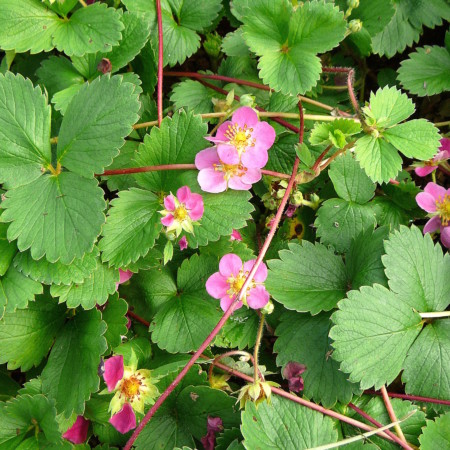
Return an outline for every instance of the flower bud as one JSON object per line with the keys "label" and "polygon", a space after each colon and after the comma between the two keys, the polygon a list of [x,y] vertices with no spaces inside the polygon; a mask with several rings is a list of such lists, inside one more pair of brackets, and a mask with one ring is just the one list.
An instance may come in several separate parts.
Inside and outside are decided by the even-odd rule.
{"label": "flower bud", "polygon": [[349,8],[354,9],[359,7],[360,1],[361,0],[347,0],[348,9]]}
{"label": "flower bud", "polygon": [[221,36],[217,33],[208,33],[205,40],[203,44],[203,46],[206,52],[209,56],[213,58],[217,58],[219,56],[221,49],[222,40]]}
{"label": "flower bud", "polygon": [[246,106],[253,107],[253,106],[255,103],[255,96],[249,94],[245,94],[240,97],[240,105],[242,106]]}
{"label": "flower bud", "polygon": [[272,313],[274,310],[274,305],[272,301],[270,299],[267,304],[261,309],[261,313],[265,315],[267,315],[272,314]]}
{"label": "flower bud", "polygon": [[351,33],[356,33],[360,31],[361,31],[363,25],[361,21],[358,19],[354,19],[350,21],[348,25],[348,29],[349,29]]}
{"label": "flower bud", "polygon": [[303,202],[303,195],[301,191],[295,191],[291,198],[290,203],[296,206],[301,206]]}

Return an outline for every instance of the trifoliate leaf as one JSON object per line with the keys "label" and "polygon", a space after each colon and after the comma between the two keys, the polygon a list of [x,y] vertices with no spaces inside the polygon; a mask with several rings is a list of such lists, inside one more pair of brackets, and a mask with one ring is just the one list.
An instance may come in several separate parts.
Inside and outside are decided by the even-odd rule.
{"label": "trifoliate leaf", "polygon": [[327,145],[331,144],[338,148],[343,148],[350,141],[349,137],[359,133],[361,130],[359,123],[352,120],[342,119],[338,119],[328,123],[327,122],[317,123],[316,124],[311,132],[309,139],[311,145],[321,145],[325,144]]}
{"label": "trifoliate leaf", "polygon": [[402,378],[406,384],[405,389],[406,393],[422,396],[444,399],[450,398],[450,319],[439,319],[427,325],[411,347],[405,360]]}
{"label": "trifoliate leaf", "polygon": [[348,152],[344,155],[342,155],[335,159],[330,166],[329,175],[337,194],[343,199],[351,202],[355,202],[361,204],[367,203],[374,195],[375,191],[375,185],[362,169],[351,153]]}
{"label": "trifoliate leaf", "polygon": [[314,314],[334,308],[338,301],[344,298],[347,288],[347,276],[344,264],[341,257],[335,255],[333,251],[318,243],[314,245],[304,240],[301,245],[290,243],[289,250],[283,250],[279,251],[280,260],[272,260],[267,263],[270,269],[266,284],[267,288],[270,294],[287,308],[302,312],[308,311]]}
{"label": "trifoliate leaf", "polygon": [[[154,127],[141,145],[136,156],[136,161],[139,166],[146,166],[167,164],[194,163],[196,154],[209,145],[204,138],[207,131],[207,126],[199,117],[181,110],[175,113],[172,118],[166,117],[162,122],[161,127]],[[191,183],[198,175],[193,171],[184,171],[176,176],[170,171],[156,171],[138,174],[135,178],[141,187],[157,192],[169,193],[171,191],[175,194],[178,188],[185,185],[188,179]]]}
{"label": "trifoliate leaf", "polygon": [[109,298],[106,306],[102,313],[102,319],[108,326],[104,335],[110,347],[117,347],[121,342],[121,336],[126,335],[127,333],[127,324],[128,320],[126,314],[128,310],[128,306],[127,302],[119,297],[117,293]]}
{"label": "trifoliate leaf", "polygon": [[133,188],[127,191],[120,192],[119,197],[111,202],[111,208],[103,232],[103,238],[98,245],[103,252],[102,259],[112,265],[119,268],[135,262],[141,257],[146,255],[153,246],[161,230],[161,216],[158,212],[164,209],[156,195],[151,192],[140,189]]}
{"label": "trifoliate leaf", "polygon": [[332,351],[331,342],[328,336],[329,330],[332,324],[328,313],[323,313],[313,316],[306,314],[285,313],[281,317],[281,321],[276,330],[277,340],[274,346],[274,352],[278,353],[277,360],[277,365],[284,366],[291,361],[306,365],[306,370],[302,375],[304,382],[304,388],[303,393],[307,398],[311,399],[327,408],[332,407],[338,401],[345,404],[351,401],[353,395],[360,392],[358,386],[348,381],[348,376],[339,370],[339,364],[331,358]]}
{"label": "trifoliate leaf", "polygon": [[110,165],[114,157],[119,153],[118,149],[123,145],[124,139],[132,130],[132,126],[138,119],[137,113],[140,106],[135,88],[131,83],[124,82],[121,76],[104,76],[98,78],[91,83],[83,85],[71,102],[66,110],[59,134],[57,151],[59,164],[84,177],[92,177],[94,173],[101,173],[106,166]]}
{"label": "trifoliate leaf", "polygon": [[[51,163],[50,131],[51,109],[48,105],[46,98],[39,87],[34,88],[30,80],[24,78],[20,75],[14,75],[8,71],[4,76],[0,74],[0,121],[2,125],[0,129],[0,183],[4,183],[5,188],[17,187],[30,182],[42,175],[42,171]],[[0,5],[0,18],[2,14]]]}
{"label": "trifoliate leaf", "polygon": [[95,269],[97,264],[97,260],[94,252],[85,254],[82,258],[73,260],[69,265],[65,265],[60,262],[50,263],[44,258],[35,261],[31,256],[30,252],[26,251],[17,254],[14,260],[14,266],[22,273],[26,276],[36,281],[49,285],[53,284],[57,285],[62,284],[68,285],[74,283],[80,283],[91,274]]}
{"label": "trifoliate leaf", "polygon": [[450,448],[450,412],[448,412],[438,417],[433,421],[429,420],[425,421],[427,426],[423,429],[423,434],[419,437],[421,450],[430,450]]}
{"label": "trifoliate leaf", "polygon": [[338,304],[339,310],[332,315],[332,319],[335,325],[330,332],[330,336],[334,341],[334,349],[333,358],[341,362],[341,370],[350,374],[349,379],[354,382],[360,382],[361,388],[366,389],[374,386],[378,389],[385,384],[390,384],[397,376],[402,368],[407,352],[422,328],[422,323],[419,314],[415,312],[395,294],[380,285],[376,284],[372,287],[363,286],[359,291],[350,291],[347,298]]}
{"label": "trifoliate leaf", "polygon": [[57,334],[65,322],[66,307],[58,305],[56,301],[46,296],[42,296],[37,298],[35,302],[31,302],[26,309],[19,309],[12,313],[7,312],[0,324],[0,363],[8,363],[8,369],[13,370],[19,368],[24,372],[35,366],[37,366],[47,354],[51,347]]}
{"label": "trifoliate leaf", "polygon": [[106,330],[106,325],[101,319],[101,315],[98,310],[94,309],[90,311],[79,311],[64,327],[59,333],[42,374],[43,393],[56,401],[56,407],[59,414],[63,414],[67,419],[73,413],[81,415],[84,411],[84,402],[90,398],[91,393],[97,391],[99,387],[98,367],[100,363],[100,357],[107,348],[106,341],[103,335]]}
{"label": "trifoliate leaf", "polygon": [[316,411],[311,410],[286,399],[272,395],[272,406],[263,401],[256,409],[255,404],[249,401],[246,404],[245,410],[242,414],[242,421],[241,430],[244,437],[244,448],[249,449],[291,449],[302,450],[312,448],[320,445],[331,444],[338,440],[338,434],[332,420]]}
{"label": "trifoliate leaf", "polygon": [[119,281],[119,270],[111,268],[97,260],[96,268],[80,283],[76,283],[69,285],[52,285],[50,291],[52,297],[59,297],[59,303],[65,302],[68,308],[75,308],[80,305],[85,309],[95,308],[96,304],[103,305],[108,299],[109,295],[113,294],[116,290],[116,285]]}
{"label": "trifoliate leaf", "polygon": [[320,77],[321,65],[316,53],[323,53],[335,47],[344,37],[346,28],[343,14],[334,5],[315,1],[301,4],[294,11],[291,3],[286,0],[275,2],[267,0],[252,1],[241,19],[244,23],[244,37],[249,48],[260,57],[259,65],[260,77],[275,90],[294,95],[305,93],[315,86]]}
{"label": "trifoliate leaf", "polygon": [[320,238],[321,242],[327,245],[332,245],[339,252],[346,252],[350,247],[351,241],[355,238],[362,232],[375,226],[375,218],[371,207],[367,204],[361,205],[357,203],[350,202],[340,199],[335,198],[325,201],[318,210],[315,226],[317,227],[317,234]]}
{"label": "trifoliate leaf", "polygon": [[152,341],[156,343],[159,347],[171,353],[184,353],[194,350],[199,347],[214,327],[220,318],[218,310],[218,302],[209,296],[206,291],[205,285],[207,278],[217,269],[217,260],[213,257],[200,257],[196,255],[184,261],[178,271],[176,289],[170,293],[166,292],[167,300],[160,308],[151,322]]}
{"label": "trifoliate leaf", "polygon": [[175,105],[175,109],[184,108],[193,112],[196,114],[204,114],[214,112],[214,105],[212,101],[213,98],[224,98],[224,96],[194,80],[186,80],[174,85],[170,99]]}
{"label": "trifoliate leaf", "polygon": [[[20,252],[30,248],[33,259],[39,259],[45,255],[50,262],[55,262],[59,259],[62,264],[68,264],[75,258],[81,258],[86,253],[91,251],[105,219],[103,212],[105,205],[103,197],[103,191],[99,188],[96,180],[89,180],[69,172],[63,172],[56,176],[45,175],[26,185],[8,191],[2,205],[5,210],[1,217],[4,222],[12,222],[9,226],[7,234],[10,240],[18,239],[17,244]],[[31,216],[34,220],[30,221]]]}
{"label": "trifoliate leaf", "polygon": [[394,232],[385,243],[386,255],[382,259],[389,282],[390,289],[398,295],[402,302],[421,312],[438,311],[445,310],[450,301],[450,286],[448,282],[450,275],[450,257],[447,252],[444,257],[440,245],[434,245],[429,234],[423,236],[420,230],[416,227],[409,228],[401,226],[399,231]]}
{"label": "trifoliate leaf", "polygon": [[442,92],[450,90],[450,54],[446,48],[437,46],[426,46],[423,48],[417,48],[415,52],[410,54],[408,59],[403,60],[398,71],[398,79],[404,88],[408,90],[413,94],[421,96],[426,96],[438,94]]}

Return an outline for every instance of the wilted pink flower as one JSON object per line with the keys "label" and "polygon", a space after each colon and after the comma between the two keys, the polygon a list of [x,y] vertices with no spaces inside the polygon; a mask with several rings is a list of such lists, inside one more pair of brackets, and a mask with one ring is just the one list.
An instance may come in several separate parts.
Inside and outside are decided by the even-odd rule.
{"label": "wilted pink flower", "polygon": [[287,364],[283,370],[283,377],[288,380],[289,390],[293,392],[300,392],[304,387],[303,380],[301,376],[306,370],[306,366],[292,361]]}
{"label": "wilted pink flower", "polygon": [[117,290],[120,284],[124,283],[130,279],[134,273],[129,270],[124,271],[121,269],[119,269],[119,282],[116,283],[116,290]]}
{"label": "wilted pink flower", "polygon": [[222,162],[229,165],[236,165],[240,163],[247,168],[261,169],[265,166],[268,160],[268,149],[273,145],[276,135],[275,131],[267,122],[259,122],[257,113],[251,108],[245,106],[236,110],[232,117],[231,121],[225,121],[218,129],[215,137],[206,138],[216,144],[219,157]]}
{"label": "wilted pink flower", "polygon": [[184,230],[189,233],[194,233],[193,222],[200,220],[204,212],[203,198],[200,194],[192,193],[188,186],[183,186],[177,190],[177,194],[176,198],[172,193],[164,198],[164,203],[165,209],[159,212],[163,215],[163,217],[160,222],[167,227],[167,232],[175,232],[176,236],[179,236],[183,229]]}
{"label": "wilted pink flower", "polygon": [[214,417],[208,416],[207,421],[207,435],[201,438],[201,442],[205,450],[214,450],[215,446],[216,434],[217,433],[223,430],[223,423],[221,417]]}
{"label": "wilted pink flower", "polygon": [[212,147],[198,152],[195,159],[195,165],[199,171],[198,178],[198,182],[203,191],[207,192],[216,193],[222,192],[229,188],[235,190],[249,190],[253,184],[261,179],[261,170],[256,168],[249,169],[243,166],[241,163],[232,165],[226,164],[220,160],[216,147]]}
{"label": "wilted pink flower", "polygon": [[179,240],[178,244],[181,251],[185,250],[188,246],[187,240],[185,235]]}
{"label": "wilted pink flower", "polygon": [[[236,254],[227,254],[220,259],[219,266],[219,271],[210,276],[206,283],[206,291],[213,297],[220,300],[220,306],[225,311],[230,307],[235,297],[240,291],[249,273],[253,267],[256,260],[252,260],[248,261],[243,264],[241,259]],[[267,277],[267,266],[263,263],[261,263],[242,298],[238,304],[237,309],[244,304],[253,309],[263,308],[268,302],[270,297],[263,284]]]}
{"label": "wilted pink flower", "polygon": [[294,216],[296,209],[297,211],[297,206],[293,205],[294,204],[289,204],[288,208],[287,208],[285,213],[287,217],[293,217],[293,214]]}
{"label": "wilted pink flower", "polygon": [[434,158],[429,161],[423,162],[424,166],[415,168],[415,172],[418,176],[423,177],[427,176],[435,170],[436,170],[438,166],[440,161],[444,161],[450,158],[450,139],[446,138],[442,138],[440,141],[441,145],[437,154]]}
{"label": "wilted pink flower", "polygon": [[233,241],[242,241],[242,236],[238,230],[233,229],[231,236],[230,235],[230,240]]}
{"label": "wilted pink flower", "polygon": [[424,192],[420,193],[416,196],[416,201],[420,207],[432,215],[432,217],[426,224],[423,230],[424,233],[433,232],[439,229],[441,236],[441,242],[445,247],[450,248],[450,227],[449,223],[450,219],[450,188],[446,190],[445,188],[434,183],[430,182],[425,187]]}
{"label": "wilted pink flower", "polygon": [[74,424],[63,434],[63,438],[64,438],[75,444],[81,444],[85,442],[87,438],[88,429],[89,427],[90,421],[86,419],[82,416],[78,416]]}

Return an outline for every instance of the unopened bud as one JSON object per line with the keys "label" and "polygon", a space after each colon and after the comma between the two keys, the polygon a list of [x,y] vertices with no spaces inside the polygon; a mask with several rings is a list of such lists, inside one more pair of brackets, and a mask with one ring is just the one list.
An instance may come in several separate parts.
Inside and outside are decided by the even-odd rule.
{"label": "unopened bud", "polygon": [[217,58],[219,55],[221,50],[222,40],[221,36],[217,33],[208,33],[205,40],[203,44],[203,46],[206,52],[209,56],[213,58]]}
{"label": "unopened bud", "polygon": [[255,103],[255,97],[249,94],[245,94],[240,97],[240,105],[242,106],[246,106],[253,107],[253,106]]}
{"label": "unopened bud", "polygon": [[359,7],[360,1],[361,0],[347,0],[348,9],[349,8],[354,9]]}
{"label": "unopened bud", "polygon": [[349,29],[351,33],[356,33],[360,31],[361,31],[363,25],[361,21],[358,19],[354,19],[350,21],[348,25],[348,29]]}
{"label": "unopened bud", "polygon": [[265,315],[267,315],[272,314],[272,313],[274,310],[274,305],[272,301],[270,299],[267,304],[261,309],[261,313]]}
{"label": "unopened bud", "polygon": [[296,206],[301,206],[304,200],[303,195],[301,191],[295,191],[294,195],[293,193],[290,203]]}

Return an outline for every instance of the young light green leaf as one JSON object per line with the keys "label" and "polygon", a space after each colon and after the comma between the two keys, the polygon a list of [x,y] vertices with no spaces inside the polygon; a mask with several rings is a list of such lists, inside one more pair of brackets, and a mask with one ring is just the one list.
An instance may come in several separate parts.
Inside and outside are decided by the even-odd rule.
{"label": "young light green leaf", "polygon": [[421,96],[426,96],[438,94],[442,92],[450,90],[450,54],[446,48],[437,46],[426,46],[423,48],[417,48],[415,52],[410,54],[408,59],[403,60],[398,71],[398,79],[404,88],[408,90],[413,94]]}
{"label": "young light green leaf", "polygon": [[[20,75],[14,75],[8,71],[4,76],[0,74],[0,121],[2,125],[0,129],[0,183],[4,183],[5,188],[17,187],[30,182],[38,178],[51,162],[50,130],[51,110],[44,95],[39,87],[34,88],[30,80],[24,78]],[[0,8],[0,18],[2,13]]]}
{"label": "young light green leaf", "polygon": [[244,439],[243,445],[247,449],[288,449],[304,450],[324,444],[332,443],[338,441],[338,434],[332,420],[316,411],[311,410],[286,399],[276,396],[272,396],[272,406],[263,401],[256,409],[255,404],[249,401],[246,404],[245,410],[242,414],[242,422],[241,429]]}
{"label": "young light green leaf", "polygon": [[[59,260],[64,264],[68,264],[75,258],[81,258],[86,253],[91,251],[105,219],[103,212],[105,205],[103,197],[103,191],[99,188],[96,180],[89,180],[69,172],[63,172],[56,176],[45,175],[26,185],[8,191],[2,205],[5,210],[1,217],[4,222],[11,222],[7,233],[10,240],[18,239],[17,244],[20,252],[30,248],[33,259],[39,259],[45,255],[48,261],[53,262]],[[30,216],[36,220],[30,221]]]}
{"label": "young light green leaf", "polygon": [[285,366],[288,362],[293,361],[306,365],[306,370],[302,375],[304,382],[304,395],[327,408],[332,408],[337,401],[346,404],[351,401],[353,394],[360,393],[359,387],[348,381],[348,376],[339,370],[339,364],[329,356],[332,352],[331,344],[328,334],[332,324],[329,317],[329,313],[321,313],[315,316],[307,314],[297,314],[289,312],[282,315],[280,323],[276,329],[277,340],[274,347],[274,352],[278,353],[276,365]]}
{"label": "young light green leaf", "polygon": [[141,257],[146,255],[153,246],[161,230],[161,216],[158,212],[164,209],[156,195],[148,191],[134,188],[120,192],[119,197],[111,202],[111,208],[103,232],[103,238],[99,244],[103,261],[108,261],[110,265],[120,268],[135,262]]}
{"label": "young light green leaf", "polygon": [[341,370],[350,374],[349,379],[353,382],[360,382],[361,389],[366,389],[374,386],[378,389],[385,384],[390,384],[397,376],[401,370],[408,351],[423,326],[419,314],[415,312],[395,294],[380,285],[376,284],[372,287],[363,286],[359,291],[350,291],[347,298],[338,304],[339,310],[332,315],[332,320],[335,324],[330,332],[330,336],[334,341],[334,349],[333,358],[341,362]]}
{"label": "young light green leaf", "polygon": [[283,250],[279,251],[280,260],[272,260],[267,263],[270,269],[266,284],[267,288],[270,294],[287,308],[302,312],[308,311],[314,314],[334,308],[338,301],[344,298],[347,288],[347,276],[344,264],[341,257],[335,255],[333,251],[318,243],[314,245],[304,240],[301,245],[290,243],[289,250]]}
{"label": "young light green leaf", "polygon": [[138,119],[138,113],[140,105],[135,86],[128,82],[124,82],[121,76],[102,76],[88,84],[84,84],[71,101],[65,113],[59,134],[57,151],[59,164],[84,177],[90,178],[95,173],[101,173],[106,166],[110,165],[114,157],[119,153],[119,149],[124,143],[124,139],[132,130],[132,126]]}
{"label": "young light green leaf", "polygon": [[426,421],[426,426],[423,431],[423,433],[419,438],[422,450],[434,450],[438,449],[450,448],[450,412],[449,412],[438,417],[433,421],[429,420]]}
{"label": "young light green leaf", "polygon": [[101,313],[94,309],[89,311],[79,311],[64,327],[57,336],[54,346],[50,354],[47,364],[42,373],[43,392],[56,401],[56,406],[58,413],[63,414],[66,419],[73,413],[78,414],[83,414],[85,401],[89,399],[92,392],[98,391],[99,385],[98,367],[100,363],[100,357],[107,349],[106,340],[103,335],[106,330],[106,325],[101,319]]}
{"label": "young light green leaf", "polygon": [[39,364],[47,354],[51,347],[57,334],[65,321],[65,317],[66,307],[57,304],[57,302],[49,297],[43,296],[37,298],[36,302],[31,302],[26,309],[19,309],[14,312],[7,312],[0,324],[0,363],[8,363],[8,370],[14,370],[19,368],[24,372]]}
{"label": "young light green leaf", "polygon": [[121,344],[122,339],[121,336],[127,335],[127,325],[128,319],[126,315],[128,308],[127,302],[119,297],[117,293],[109,297],[108,301],[105,308],[102,312],[102,320],[108,325],[105,333],[105,337],[109,346],[112,347],[116,347]]}
{"label": "young light green leaf", "polygon": [[175,109],[179,109],[184,108],[193,112],[196,114],[204,114],[214,112],[213,98],[223,98],[224,96],[194,80],[186,80],[176,84],[173,88],[170,99],[175,105]]}
{"label": "young light green leaf", "polygon": [[344,119],[340,119],[327,123],[326,122],[320,123],[316,123],[312,131],[309,138],[311,145],[321,145],[325,144],[327,145],[331,144],[338,148],[342,148],[349,142],[348,138],[360,132],[361,128],[359,123],[352,120]]}
{"label": "young light green leaf", "polygon": [[362,169],[349,151],[345,155],[341,155],[333,161],[328,172],[337,194],[343,199],[351,202],[355,202],[359,204],[367,203],[374,195],[375,191],[375,185]]}

